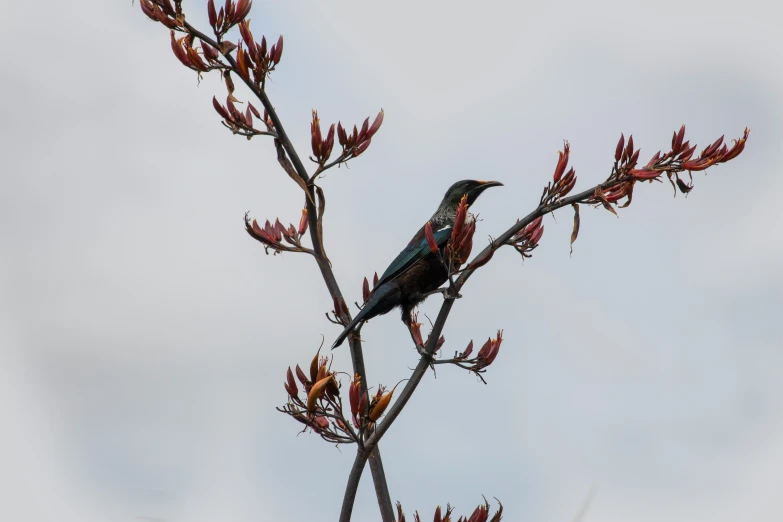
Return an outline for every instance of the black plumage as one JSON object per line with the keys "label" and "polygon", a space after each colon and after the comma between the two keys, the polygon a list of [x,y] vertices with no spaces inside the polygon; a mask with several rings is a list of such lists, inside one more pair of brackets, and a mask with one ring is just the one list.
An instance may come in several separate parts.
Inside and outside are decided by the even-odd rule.
{"label": "black plumage", "polygon": [[[448,273],[443,263],[438,256],[431,251],[425,236],[424,225],[413,237],[407,246],[392,262],[380,278],[363,307],[352,321],[335,340],[332,348],[339,346],[356,327],[369,319],[386,313],[399,306],[402,310],[402,320],[409,326],[413,309],[429,295],[448,280]],[[442,253],[450,237],[454,226],[457,209],[463,196],[467,196],[467,205],[471,205],[483,191],[490,187],[503,185],[499,182],[491,181],[462,180],[452,185],[448,190],[438,208],[429,220],[435,239]],[[467,219],[472,220],[472,215],[468,214]]]}

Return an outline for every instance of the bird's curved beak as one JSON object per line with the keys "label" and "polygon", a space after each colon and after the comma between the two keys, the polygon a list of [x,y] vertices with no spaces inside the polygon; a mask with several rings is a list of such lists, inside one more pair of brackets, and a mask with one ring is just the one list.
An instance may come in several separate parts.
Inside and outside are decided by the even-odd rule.
{"label": "bird's curved beak", "polygon": [[503,186],[503,183],[496,181],[488,181],[480,180],[478,181],[481,185],[482,189],[484,189],[497,186]]}

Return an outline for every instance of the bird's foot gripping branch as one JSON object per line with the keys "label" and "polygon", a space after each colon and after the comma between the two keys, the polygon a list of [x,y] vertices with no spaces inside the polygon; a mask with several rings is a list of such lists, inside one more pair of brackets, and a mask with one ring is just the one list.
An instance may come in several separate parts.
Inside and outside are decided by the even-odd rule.
{"label": "bird's foot gripping branch", "polygon": [[[323,132],[319,115],[313,110],[310,124],[312,173],[305,167],[267,93],[267,79],[279,68],[283,54],[283,36],[271,41],[253,34],[248,17],[252,7],[251,0],[227,0],[219,7],[211,0],[205,4],[210,31],[204,33],[189,23],[180,0],[138,0],[144,15],[168,29],[171,48],[177,60],[200,77],[207,73],[219,74],[227,92],[224,104],[213,96],[212,105],[226,129],[249,140],[257,136],[271,137],[278,163],[303,193],[304,205],[298,225],[267,221],[262,225],[245,215],[245,230],[269,252],[307,253],[314,257],[334,306],[327,318],[342,328],[334,347],[348,338],[353,369],[343,374],[332,369],[332,359],[315,354],[307,374],[298,366],[288,370],[284,385],[288,401],[279,409],[331,444],[357,444],[356,458],[348,478],[339,521],[350,521],[358,484],[368,460],[383,522],[405,522],[400,506],[395,514],[377,444],[400,414],[428,369],[437,364],[451,364],[476,375],[483,383],[486,370],[498,356],[504,331],[487,340],[473,357],[473,342],[450,358],[436,357],[446,344],[442,332],[461,289],[473,273],[491,261],[496,249],[509,245],[527,259],[539,245],[544,233],[543,217],[567,205],[575,209],[571,245],[577,239],[580,227],[580,204],[601,207],[613,213],[630,205],[638,184],[660,182],[665,176],[675,190],[687,194],[693,189],[692,172],[731,161],[743,151],[748,137],[748,130],[729,147],[721,137],[696,155],[697,147],[685,139],[685,126],[674,132],[670,151],[655,153],[643,167],[639,165],[640,150],[621,135],[609,176],[603,182],[572,196],[577,180],[575,170],[568,167],[570,146],[566,143],[559,156],[552,179],[544,188],[536,208],[498,236],[470,261],[477,219],[467,211],[485,189],[502,185],[493,181],[464,180],[451,185],[438,208],[381,276],[374,275],[372,288],[365,277],[362,287],[363,303],[353,318],[324,249],[323,221],[326,205],[324,190],[315,183],[324,171],[364,155],[383,122],[384,111],[349,130],[338,121]],[[368,390],[360,333],[362,323],[399,307],[403,312],[403,321],[421,358],[400,392],[380,386]],[[444,301],[426,340],[413,310],[432,293],[443,293]],[[502,506],[490,517],[490,505],[486,502],[456,522],[500,522]],[[452,509],[435,509],[434,522],[452,522]],[[242,100],[235,81],[237,77],[258,105]],[[348,407],[343,406],[343,381],[347,381]],[[336,140],[341,146],[335,158],[333,153]]]}

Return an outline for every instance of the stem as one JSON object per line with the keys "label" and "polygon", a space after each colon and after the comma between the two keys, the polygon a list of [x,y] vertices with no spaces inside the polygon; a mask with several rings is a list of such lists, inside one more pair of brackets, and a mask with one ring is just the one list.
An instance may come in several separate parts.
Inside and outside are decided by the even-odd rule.
{"label": "stem", "polygon": [[391,501],[389,494],[388,484],[387,484],[379,447],[375,446],[369,458],[370,464],[370,468],[374,483],[377,498],[383,522],[395,522],[394,508]]}
{"label": "stem", "polygon": [[[306,204],[308,215],[308,223],[316,259],[324,281],[330,294],[338,303],[342,303],[344,299],[323,248],[323,242],[318,221],[318,213],[314,203],[316,195],[309,175],[287,134],[279,117],[263,88],[260,88],[251,81],[237,74],[260,101],[273,122],[277,137],[288,155],[298,175],[306,184],[308,193]],[[383,522],[394,522],[394,513],[379,451],[370,450],[366,453],[357,447],[357,456],[346,489],[346,493],[340,518],[341,522],[349,520],[362,470],[367,460],[367,455],[372,451],[373,455],[370,464]],[[365,390],[367,381],[359,334],[350,341],[350,351],[355,373],[359,374]],[[190,33],[219,50],[218,43],[185,21],[184,26]],[[228,53],[222,53],[234,72],[238,71],[236,60]],[[340,312],[348,316],[347,321],[351,320],[350,313]]]}
{"label": "stem", "polygon": [[367,453],[359,449],[357,452],[354,463],[350,471],[339,519],[339,522],[350,522],[353,508],[358,487],[367,459]]}

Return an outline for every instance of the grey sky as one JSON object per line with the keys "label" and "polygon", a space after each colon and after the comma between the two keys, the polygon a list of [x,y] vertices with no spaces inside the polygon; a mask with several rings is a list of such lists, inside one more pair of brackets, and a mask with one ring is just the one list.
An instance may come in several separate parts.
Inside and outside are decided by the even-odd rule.
{"label": "grey sky", "polygon": [[[544,3],[398,1],[383,5],[354,1],[257,2],[251,15],[256,35],[285,35],[284,59],[267,89],[302,154],[309,150],[309,110],[318,109],[323,122],[357,123],[384,107],[385,123],[365,156],[327,175],[326,247],[345,293],[358,300],[363,276],[382,271],[457,178],[497,178],[507,186],[487,192],[474,207],[482,216],[477,238],[498,233],[533,207],[566,138],[582,188],[606,177],[619,132],[633,133],[644,159],[666,146],[673,130],[686,122],[689,138],[701,144],[751,128],[749,144],[740,159],[695,176],[695,191],[673,199],[669,184],[638,187],[632,206],[617,217],[584,208],[580,236],[569,258],[570,212],[546,219],[542,245],[524,265],[513,251],[502,252],[467,285],[445,331],[447,353],[504,328],[506,341],[485,385],[449,367],[427,377],[382,444],[392,497],[429,518],[436,505],[451,502],[461,514],[491,495],[504,501],[508,520],[571,521],[593,485],[599,488],[586,521],[760,521],[783,519],[783,335],[778,327],[783,301],[779,150],[783,134],[783,41],[774,9],[761,2]],[[146,516],[172,521],[331,520],[338,511],[354,448],[334,449],[272,409],[285,399],[282,383],[287,365],[308,362],[324,335],[329,343],[340,331],[322,317],[332,304],[310,258],[269,256],[242,231],[242,213],[296,222],[303,202],[298,188],[277,168],[269,142],[235,138],[221,127],[210,98],[226,92],[212,76],[200,82],[173,57],[165,29],[148,21],[131,2],[19,2],[4,7],[0,136],[0,232],[0,407],[6,423],[0,434],[0,519],[133,521]],[[418,360],[395,313],[364,328],[370,384],[395,384]],[[379,520],[368,474],[360,489],[355,520]],[[185,2],[191,20],[203,23],[202,2]],[[349,370],[348,350],[338,350],[335,365]],[[433,297],[421,310],[432,316],[441,303]]]}

